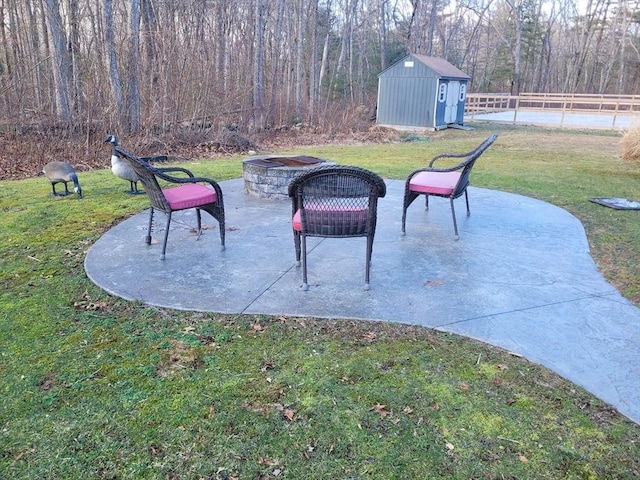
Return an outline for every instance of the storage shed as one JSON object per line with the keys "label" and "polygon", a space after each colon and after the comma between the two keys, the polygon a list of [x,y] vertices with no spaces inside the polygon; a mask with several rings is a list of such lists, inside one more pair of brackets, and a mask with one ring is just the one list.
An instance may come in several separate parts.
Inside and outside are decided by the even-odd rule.
{"label": "storage shed", "polygon": [[409,54],[402,59],[379,74],[377,109],[377,124],[382,126],[397,127],[411,127],[441,129],[454,125],[463,125],[467,85],[471,77],[460,70],[444,59],[417,54]]}

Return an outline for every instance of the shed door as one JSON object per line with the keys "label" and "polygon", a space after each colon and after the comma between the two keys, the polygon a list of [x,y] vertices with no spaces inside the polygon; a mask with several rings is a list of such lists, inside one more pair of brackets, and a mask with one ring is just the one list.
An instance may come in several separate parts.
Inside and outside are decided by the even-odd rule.
{"label": "shed door", "polygon": [[460,91],[461,85],[459,81],[454,81],[452,80],[448,82],[448,86],[446,94],[446,104],[444,122],[447,124],[456,123],[457,119],[458,102],[460,97]]}

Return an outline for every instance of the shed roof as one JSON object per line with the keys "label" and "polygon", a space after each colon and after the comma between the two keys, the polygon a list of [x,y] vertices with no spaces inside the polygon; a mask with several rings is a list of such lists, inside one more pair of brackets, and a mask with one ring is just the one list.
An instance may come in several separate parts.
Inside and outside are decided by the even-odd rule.
{"label": "shed roof", "polygon": [[438,74],[444,77],[450,77],[471,79],[471,77],[444,59],[439,57],[433,57],[420,54],[410,54],[415,58],[433,70]]}
{"label": "shed roof", "polygon": [[404,61],[407,57],[412,57],[432,70],[441,77],[445,77],[465,79],[471,79],[471,77],[444,59],[439,57],[435,57],[419,54],[409,54],[394,64],[390,66],[378,75],[379,76],[383,75],[388,70],[389,70],[399,63]]}

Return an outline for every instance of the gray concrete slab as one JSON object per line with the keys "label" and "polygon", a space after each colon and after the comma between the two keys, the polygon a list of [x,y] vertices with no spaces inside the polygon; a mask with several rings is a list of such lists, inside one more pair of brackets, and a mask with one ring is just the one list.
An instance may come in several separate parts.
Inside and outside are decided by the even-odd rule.
{"label": "gray concrete slab", "polygon": [[[212,312],[348,318],[417,324],[475,338],[506,349],[544,365],[616,407],[622,413],[640,424],[640,310],[618,293],[598,272],[591,256],[582,224],[565,210],[531,198],[485,189],[470,187],[471,217],[464,216],[464,200],[456,201],[461,240],[455,241],[448,200],[433,198],[428,213],[419,199],[408,209],[407,236],[400,236],[403,181],[388,181],[388,194],[379,203],[378,229],[374,244],[370,291],[364,290],[365,239],[312,239],[309,243],[309,291],[303,292],[301,268],[295,266],[289,202],[257,199],[244,194],[242,179],[222,182],[227,219],[227,249],[221,251],[216,222],[205,214],[203,219],[208,229],[196,240],[194,211],[175,213],[165,261],[160,260],[161,243],[145,244],[148,211],[135,215],[105,233],[91,248],[84,263],[88,278],[113,295],[162,307]],[[158,214],[155,237],[161,239],[166,217]]]}

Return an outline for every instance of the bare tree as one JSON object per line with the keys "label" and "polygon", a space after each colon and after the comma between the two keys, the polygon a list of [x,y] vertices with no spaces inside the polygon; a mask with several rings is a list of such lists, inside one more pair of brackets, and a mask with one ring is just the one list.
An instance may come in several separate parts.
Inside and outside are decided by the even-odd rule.
{"label": "bare tree", "polygon": [[128,76],[129,102],[128,100],[129,114],[129,128],[131,132],[137,132],[140,127],[140,108],[139,85],[139,59],[140,55],[139,50],[140,40],[139,42],[140,30],[140,0],[131,0],[130,25],[130,39],[129,62],[127,70]]}
{"label": "bare tree", "polygon": [[111,90],[116,107],[118,123],[122,123],[126,116],[126,112],[122,86],[117,60],[117,52],[115,40],[115,35],[113,15],[113,0],[104,0],[105,24],[105,44],[108,60],[109,76]]}
{"label": "bare tree", "polygon": [[71,62],[67,48],[67,36],[64,27],[57,0],[46,0],[48,24],[53,48],[52,66],[54,75],[56,99],[56,110],[59,118],[65,126],[70,126],[72,120],[70,106],[70,86],[72,82],[71,74],[72,76]]}

